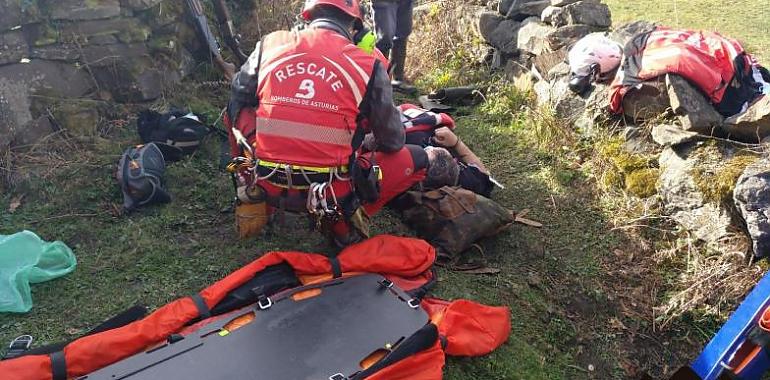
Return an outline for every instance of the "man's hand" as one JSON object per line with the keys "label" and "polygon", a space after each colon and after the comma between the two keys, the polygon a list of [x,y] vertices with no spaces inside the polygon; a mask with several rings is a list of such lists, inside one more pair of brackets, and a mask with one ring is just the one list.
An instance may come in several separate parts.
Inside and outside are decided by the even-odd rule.
{"label": "man's hand", "polygon": [[433,140],[437,144],[446,148],[454,148],[457,144],[459,140],[458,136],[450,129],[447,127],[442,127],[435,130]]}

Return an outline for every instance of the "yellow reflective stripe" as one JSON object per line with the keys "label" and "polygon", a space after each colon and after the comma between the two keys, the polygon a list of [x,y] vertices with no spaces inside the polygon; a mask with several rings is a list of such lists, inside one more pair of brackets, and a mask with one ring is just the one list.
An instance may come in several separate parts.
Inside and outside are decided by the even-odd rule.
{"label": "yellow reflective stripe", "polygon": [[350,147],[352,140],[353,133],[345,129],[328,127],[284,120],[263,118],[256,118],[256,133],[321,143],[346,146]]}
{"label": "yellow reflective stripe", "polygon": [[[337,169],[340,173],[347,173],[348,169],[347,166],[333,167],[316,167],[310,166],[292,165],[288,165],[292,170],[297,172],[292,173],[296,175],[301,175],[301,170],[310,171],[317,173],[326,174],[331,173],[333,169]],[[284,168],[287,164],[278,163],[261,160],[260,160],[258,165],[271,168]]]}
{"label": "yellow reflective stripe", "polygon": [[265,180],[274,186],[275,186],[279,188],[287,189],[302,190],[307,190],[311,187],[308,185],[292,185],[292,187],[289,187],[289,186],[285,184],[277,183],[268,179],[269,180]]}

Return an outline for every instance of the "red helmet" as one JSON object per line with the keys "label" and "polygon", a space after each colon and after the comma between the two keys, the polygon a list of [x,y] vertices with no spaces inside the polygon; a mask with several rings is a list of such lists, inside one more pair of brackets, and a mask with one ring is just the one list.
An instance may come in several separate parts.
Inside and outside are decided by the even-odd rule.
{"label": "red helmet", "polygon": [[306,20],[309,20],[309,14],[312,9],[319,5],[328,5],[336,7],[349,15],[357,19],[361,19],[363,18],[360,5],[358,0],[306,0],[301,16]]}

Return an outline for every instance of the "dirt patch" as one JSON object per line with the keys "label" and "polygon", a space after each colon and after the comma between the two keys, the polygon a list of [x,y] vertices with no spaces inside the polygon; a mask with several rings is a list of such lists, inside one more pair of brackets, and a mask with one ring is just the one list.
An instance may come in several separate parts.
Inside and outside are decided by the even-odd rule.
{"label": "dirt patch", "polygon": [[665,287],[665,283],[657,263],[653,259],[653,252],[647,242],[629,233],[623,242],[612,250],[612,254],[605,256],[602,262],[606,275],[602,284],[603,289],[614,300],[615,308],[614,315],[608,325],[611,332],[617,335],[621,343],[617,348],[617,357],[621,366],[629,376],[637,377],[647,373],[655,378],[661,378],[691,361],[706,341],[701,337],[694,337],[684,333],[677,325],[661,326],[655,311],[660,298],[659,294]]}

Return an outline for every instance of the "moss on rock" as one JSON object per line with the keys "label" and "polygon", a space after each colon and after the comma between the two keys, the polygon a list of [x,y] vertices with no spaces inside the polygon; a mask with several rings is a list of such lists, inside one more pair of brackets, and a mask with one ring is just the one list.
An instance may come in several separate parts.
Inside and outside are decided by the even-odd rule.
{"label": "moss on rock", "polygon": [[755,162],[761,157],[757,155],[749,152],[743,151],[738,152],[728,159],[724,159],[724,150],[715,144],[709,144],[695,154],[701,161],[690,173],[693,177],[695,183],[698,190],[702,192],[705,200],[711,203],[717,204],[729,202],[732,196],[737,180],[744,171],[746,167]]}
{"label": "moss on rock", "polygon": [[602,157],[610,161],[618,170],[624,174],[628,174],[641,169],[650,168],[650,159],[642,155],[629,153],[623,147],[623,140],[619,138],[613,138],[608,141],[599,147],[599,152]]}
{"label": "moss on rock", "polygon": [[144,26],[138,23],[127,23],[125,28],[117,33],[117,38],[122,42],[127,43],[138,42],[142,42],[147,41],[150,36],[152,32],[149,27]]}
{"label": "moss on rock", "polygon": [[623,146],[624,140],[618,137],[597,141],[595,150],[598,155],[599,164],[594,166],[594,170],[600,170],[594,175],[599,179],[602,189],[622,189],[635,196],[642,198],[650,197],[656,193],[656,184],[660,174],[660,170],[654,167],[654,157],[628,152]]}
{"label": "moss on rock", "polygon": [[57,119],[61,124],[65,128],[71,133],[78,136],[92,136],[97,130],[100,117],[98,110],[95,109],[92,102],[68,102],[62,104],[54,113]]}
{"label": "moss on rock", "polygon": [[628,173],[625,177],[625,190],[629,193],[640,198],[647,198],[657,194],[656,185],[660,175],[660,168],[644,168]]}
{"label": "moss on rock", "polygon": [[38,24],[31,28],[28,27],[29,33],[32,37],[32,45],[36,47],[51,45],[59,42],[60,36],[59,32],[54,26],[47,22],[42,23]]}

